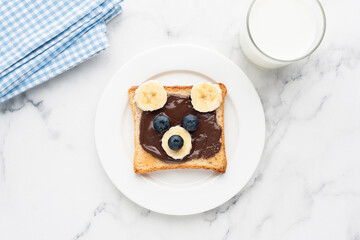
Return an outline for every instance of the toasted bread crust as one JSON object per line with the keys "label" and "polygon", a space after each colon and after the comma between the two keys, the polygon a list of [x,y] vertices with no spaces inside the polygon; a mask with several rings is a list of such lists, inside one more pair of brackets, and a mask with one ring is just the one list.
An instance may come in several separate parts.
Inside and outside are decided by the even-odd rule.
{"label": "toasted bread crust", "polygon": [[[225,173],[227,164],[225,149],[224,124],[224,103],[227,90],[224,84],[218,83],[222,91],[223,100],[220,107],[216,111],[217,123],[222,127],[222,135],[220,140],[222,144],[220,150],[213,157],[206,159],[201,158],[197,159],[193,159],[180,163],[166,163],[154,157],[143,149],[140,143],[139,137],[140,133],[140,123],[142,110],[138,108],[134,99],[135,91],[138,87],[138,86],[131,87],[128,91],[129,99],[134,119],[134,142],[135,146],[134,163],[134,169],[135,173],[140,174],[159,170],[174,169],[210,169],[216,172]],[[168,95],[190,96],[190,92],[193,86],[164,86],[165,89]]]}

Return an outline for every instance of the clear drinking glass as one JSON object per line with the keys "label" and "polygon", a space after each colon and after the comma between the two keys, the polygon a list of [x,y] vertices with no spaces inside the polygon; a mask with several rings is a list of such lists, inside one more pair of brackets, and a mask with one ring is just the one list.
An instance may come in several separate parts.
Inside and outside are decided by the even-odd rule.
{"label": "clear drinking glass", "polygon": [[254,0],[251,5],[247,13],[246,26],[240,33],[240,43],[242,51],[252,62],[261,67],[266,68],[278,68],[300,60],[305,58],[315,51],[321,43],[325,33],[326,27],[326,20],[324,10],[321,4],[318,0]]}

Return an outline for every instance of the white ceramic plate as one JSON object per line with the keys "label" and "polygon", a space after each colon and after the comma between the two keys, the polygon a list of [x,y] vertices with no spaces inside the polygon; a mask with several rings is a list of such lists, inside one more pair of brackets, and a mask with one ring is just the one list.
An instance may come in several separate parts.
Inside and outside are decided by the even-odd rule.
{"label": "white ceramic plate", "polygon": [[[265,124],[262,106],[259,98],[253,86],[247,77],[238,66],[223,56],[213,51],[200,47],[188,45],[170,45],[150,50],[134,58],[120,68],[105,89],[98,106],[95,125],[95,134],[97,150],[102,164],[109,177],[117,188],[130,199],[136,203],[155,212],[174,215],[186,215],[199,213],[215,208],[231,198],[243,188],[251,177],[259,162],[263,148],[265,133]],[[209,170],[187,170],[183,169],[161,171],[140,175],[135,174],[133,168],[134,145],[133,118],[128,99],[127,91],[131,86],[140,84],[150,79],[155,79],[166,85],[190,85],[204,81],[224,83],[228,90],[225,102],[225,141],[228,164],[226,173],[222,175]]]}

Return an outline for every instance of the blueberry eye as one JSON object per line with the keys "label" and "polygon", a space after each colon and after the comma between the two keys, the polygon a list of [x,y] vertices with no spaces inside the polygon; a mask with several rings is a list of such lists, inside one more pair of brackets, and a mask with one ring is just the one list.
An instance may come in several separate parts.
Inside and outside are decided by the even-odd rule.
{"label": "blueberry eye", "polygon": [[199,125],[199,123],[198,118],[194,115],[186,115],[182,120],[182,124],[185,129],[190,132],[193,132],[197,130]]}
{"label": "blueberry eye", "polygon": [[157,115],[159,116],[156,116],[153,122],[153,126],[157,132],[162,133],[166,132],[170,127],[170,122],[168,118],[166,116],[162,115]]}

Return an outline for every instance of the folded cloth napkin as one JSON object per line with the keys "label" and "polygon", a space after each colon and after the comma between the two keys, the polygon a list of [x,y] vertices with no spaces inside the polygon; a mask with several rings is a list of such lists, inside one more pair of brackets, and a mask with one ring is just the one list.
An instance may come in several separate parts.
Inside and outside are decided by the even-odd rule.
{"label": "folded cloth napkin", "polygon": [[5,0],[0,2],[0,103],[7,100],[71,68],[103,50],[109,45],[106,36],[106,23],[121,11],[120,4],[121,0]]}

